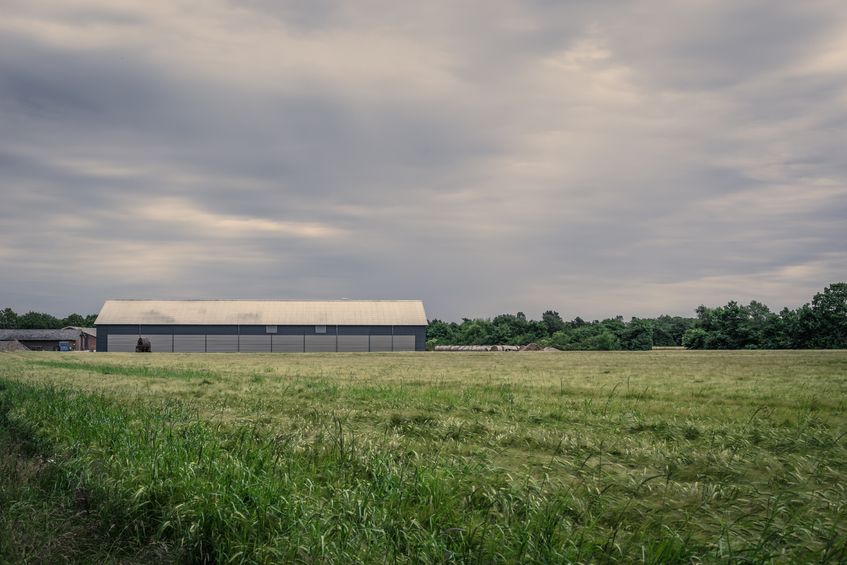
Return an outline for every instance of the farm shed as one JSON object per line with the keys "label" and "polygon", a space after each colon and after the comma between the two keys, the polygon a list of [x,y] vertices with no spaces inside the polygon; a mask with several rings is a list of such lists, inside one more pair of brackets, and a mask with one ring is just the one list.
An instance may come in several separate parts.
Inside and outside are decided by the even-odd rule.
{"label": "farm shed", "polygon": [[132,352],[139,337],[149,338],[153,352],[366,352],[425,351],[427,319],[422,302],[417,300],[107,300],[95,321],[97,329],[97,351]]}
{"label": "farm shed", "polygon": [[0,341],[10,341],[15,340],[24,346],[28,349],[38,351],[58,351],[63,349],[67,350],[80,348],[81,332],[77,329],[0,329]]}
{"label": "farm shed", "polygon": [[89,328],[73,326],[68,326],[62,329],[69,330],[75,330],[79,332],[78,344],[77,349],[80,350],[90,350],[92,351],[96,349],[96,328]]}

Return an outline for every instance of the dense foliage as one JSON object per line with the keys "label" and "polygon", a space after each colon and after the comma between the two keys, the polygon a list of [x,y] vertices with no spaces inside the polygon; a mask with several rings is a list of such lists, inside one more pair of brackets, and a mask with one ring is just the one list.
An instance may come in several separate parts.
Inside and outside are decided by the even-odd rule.
{"label": "dense foliage", "polygon": [[556,311],[546,311],[540,321],[527,319],[524,313],[498,315],[492,319],[464,319],[460,324],[434,320],[430,322],[427,335],[429,345],[489,345],[500,344],[523,345],[531,343],[567,350],[648,350],[655,345],[679,345],[685,331],[693,326],[695,319],[665,316],[654,319],[644,319],[634,318],[627,323],[620,317],[598,321],[587,322],[578,317],[570,321],[564,321]]}
{"label": "dense foliage", "polygon": [[794,310],[785,308],[778,314],[770,311],[767,305],[754,301],[745,306],[731,300],[726,306],[711,308],[700,306],[697,310],[697,319],[694,327],[684,334],[682,344],[691,349],[795,349],[818,348],[827,349],[847,347],[847,283],[835,283],[815,295],[812,301]]}
{"label": "dense foliage", "polygon": [[75,313],[71,314],[64,318],[58,318],[49,314],[31,311],[24,314],[20,315],[10,308],[0,309],[0,329],[60,329],[67,326],[88,327],[92,327],[98,314],[92,314],[85,316]]}
{"label": "dense foliage", "polygon": [[815,295],[812,301],[794,310],[785,308],[777,315],[761,302],[753,301],[747,306],[731,301],[725,306],[711,308],[701,305],[696,311],[696,319],[664,315],[653,319],[633,318],[627,323],[620,317],[588,322],[579,317],[566,322],[557,311],[547,310],[540,320],[528,320],[524,313],[498,315],[492,319],[465,319],[460,323],[431,320],[428,330],[428,345],[488,345],[501,344],[524,345],[531,342],[564,350],[648,350],[655,346],[684,346],[691,349],[768,349],[847,348],[847,283],[835,283]]}

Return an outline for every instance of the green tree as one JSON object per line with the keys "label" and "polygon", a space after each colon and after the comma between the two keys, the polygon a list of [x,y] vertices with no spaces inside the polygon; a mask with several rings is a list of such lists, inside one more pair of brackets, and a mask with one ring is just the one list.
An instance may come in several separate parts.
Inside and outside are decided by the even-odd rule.
{"label": "green tree", "polygon": [[655,346],[678,346],[682,345],[682,337],[685,332],[693,327],[696,320],[693,318],[686,318],[678,316],[674,316],[662,315],[652,321],[654,330],[653,339]]}
{"label": "green tree", "polygon": [[494,326],[490,321],[481,319],[467,320],[466,318],[460,326],[457,338],[460,344],[471,345],[488,345],[493,343]]}
{"label": "green tree", "polygon": [[558,331],[562,331],[565,327],[565,323],[557,311],[549,310],[542,313],[542,322],[545,327],[547,334],[551,336]]}
{"label": "green tree", "polygon": [[682,345],[688,349],[705,349],[708,336],[708,332],[702,328],[693,328],[686,331],[682,339]]}
{"label": "green tree", "polygon": [[847,283],[834,283],[812,298],[811,310],[815,323],[816,335],[812,346],[823,348],[847,348]]}
{"label": "green tree", "polygon": [[85,327],[85,318],[79,314],[73,313],[65,318],[62,322],[63,326],[68,326]]}
{"label": "green tree", "polygon": [[18,329],[59,329],[63,327],[62,321],[54,316],[44,313],[30,311],[18,317]]}
{"label": "green tree", "polygon": [[651,320],[644,320],[636,318],[632,318],[619,335],[619,338],[622,348],[628,350],[651,350],[653,346],[653,328]]}
{"label": "green tree", "polygon": [[17,329],[19,321],[18,316],[12,309],[7,307],[0,312],[0,329]]}
{"label": "green tree", "polygon": [[450,345],[456,343],[456,337],[458,333],[458,325],[454,322],[448,323],[434,318],[429,324],[427,330],[427,337],[428,341],[432,341],[434,345]]}
{"label": "green tree", "polygon": [[589,341],[590,346],[586,349],[593,349],[605,351],[621,349],[621,345],[617,336],[609,330],[603,329]]}

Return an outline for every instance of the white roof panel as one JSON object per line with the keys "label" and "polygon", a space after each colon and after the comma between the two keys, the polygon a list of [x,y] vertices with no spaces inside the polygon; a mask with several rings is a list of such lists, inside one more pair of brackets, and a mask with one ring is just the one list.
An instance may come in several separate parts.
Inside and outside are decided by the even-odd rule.
{"label": "white roof panel", "polygon": [[137,324],[158,325],[382,325],[402,325],[417,326],[428,325],[422,301],[418,300],[106,300],[97,318],[95,325]]}

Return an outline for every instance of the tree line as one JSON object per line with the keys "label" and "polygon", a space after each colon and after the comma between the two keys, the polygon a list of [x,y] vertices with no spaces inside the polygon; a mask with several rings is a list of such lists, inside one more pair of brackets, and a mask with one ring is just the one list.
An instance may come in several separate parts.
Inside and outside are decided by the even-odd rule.
{"label": "tree line", "polygon": [[[811,301],[793,310],[788,307],[776,314],[761,302],[753,301],[746,305],[731,301],[725,305],[711,308],[701,305],[696,310],[696,318],[663,315],[655,318],[634,318],[626,322],[621,316],[602,320],[586,321],[578,316],[567,322],[558,312],[551,310],[544,312],[540,320],[527,319],[524,313],[502,314],[490,319],[463,319],[461,323],[433,320],[428,323],[427,346],[446,345],[525,345],[529,343],[565,350],[647,350],[659,346],[683,346],[690,349],[771,349],[847,348],[847,282],[833,283],[814,296]],[[32,311],[19,315],[10,308],[0,309],[0,329],[58,329],[68,326],[91,327],[98,314],[81,315],[75,313],[63,318]]]}
{"label": "tree line", "polygon": [[491,345],[500,344],[523,345],[530,343],[565,350],[647,350],[659,346],[683,346],[690,349],[758,349],[847,348],[847,283],[835,283],[814,295],[811,302],[793,310],[785,308],[777,314],[760,302],[753,301],[746,306],[731,300],[727,305],[711,308],[702,305],[696,309],[696,318],[663,315],[656,318],[636,318],[626,321],[620,316],[602,320],[586,321],[579,317],[566,322],[557,311],[545,311],[540,320],[527,319],[524,313],[502,314],[490,319],[463,319],[461,323],[432,320],[427,329],[427,346],[446,345]]}
{"label": "tree line", "polygon": [[79,314],[73,313],[64,318],[59,318],[49,314],[31,311],[19,315],[12,309],[8,307],[0,311],[0,329],[60,329],[68,326],[85,327],[92,327],[98,314],[91,314],[84,316]]}

